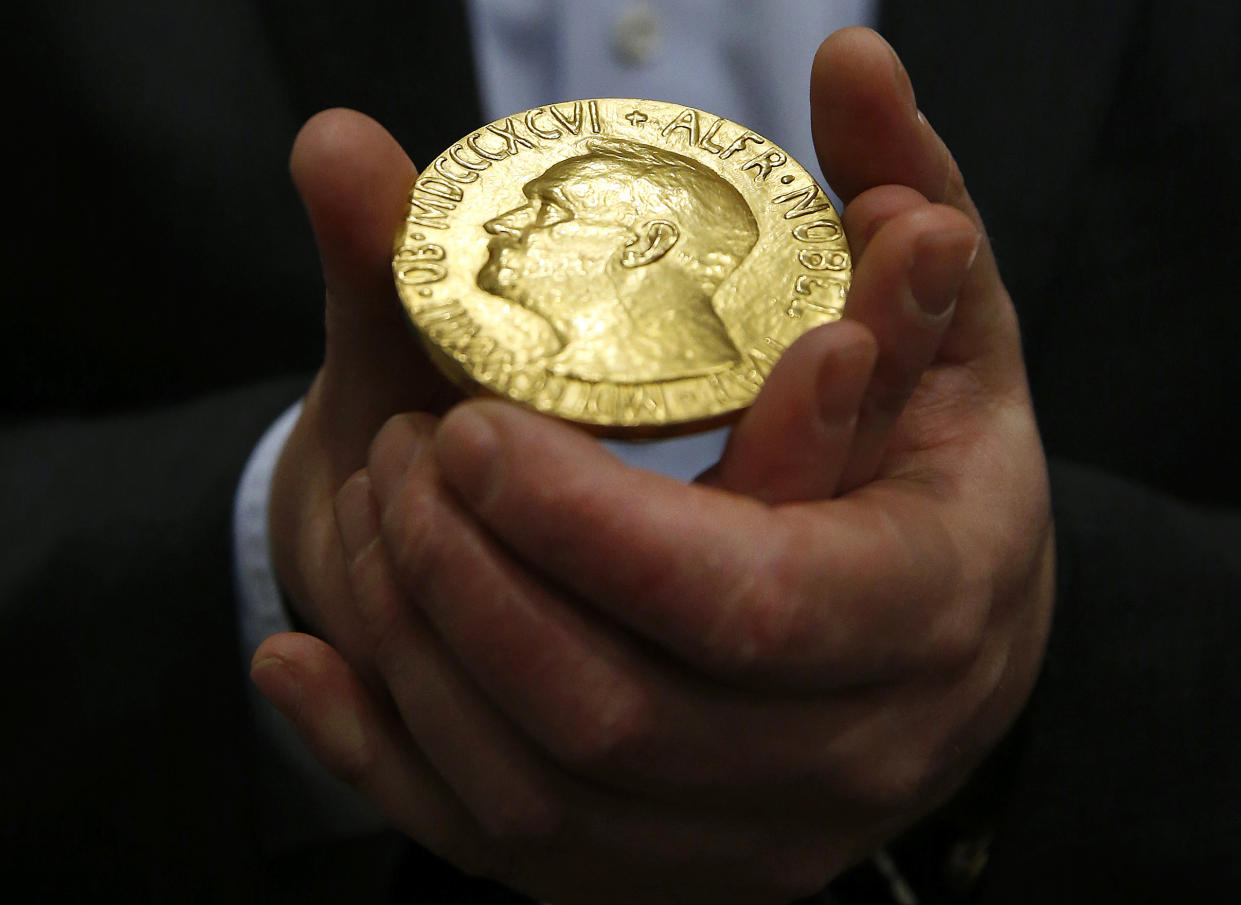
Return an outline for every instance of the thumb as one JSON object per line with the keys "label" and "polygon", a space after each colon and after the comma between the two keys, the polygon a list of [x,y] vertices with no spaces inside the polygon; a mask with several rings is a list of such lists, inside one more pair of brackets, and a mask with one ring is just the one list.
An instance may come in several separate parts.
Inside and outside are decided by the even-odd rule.
{"label": "thumb", "polygon": [[318,113],[302,127],[291,153],[290,170],[305,207],[317,243],[326,290],[326,344],[324,366],[306,402],[332,438],[332,451],[341,479],[364,464],[367,444],[386,418],[397,411],[429,408],[444,386],[414,338],[396,294],[391,273],[393,241],[416,170],[395,139],[374,120],[351,110],[335,109]]}

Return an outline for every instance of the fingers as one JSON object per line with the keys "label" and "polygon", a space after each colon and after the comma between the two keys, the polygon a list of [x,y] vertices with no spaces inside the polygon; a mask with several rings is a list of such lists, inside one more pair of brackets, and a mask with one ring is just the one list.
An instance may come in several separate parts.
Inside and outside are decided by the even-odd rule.
{"label": "fingers", "polygon": [[[396,475],[397,487],[383,486],[383,513],[366,477],[352,479],[337,499],[357,612],[371,633],[384,683],[430,761],[490,833],[524,835],[557,832],[580,799],[579,779],[601,787],[592,793],[642,797],[662,805],[733,807],[756,817],[787,820],[845,801],[869,809],[912,792],[934,770],[924,750],[892,743],[902,730],[863,686],[818,699],[801,693],[791,698],[714,682],[681,667],[587,608],[526,572],[447,496],[437,493],[430,463]],[[406,419],[394,419],[377,439],[378,460],[422,442]],[[919,648],[934,643],[933,633],[920,633]],[[375,489],[394,479],[390,474],[377,477]]]}
{"label": "fingers", "polygon": [[[447,778],[468,810],[484,819],[486,829],[497,836],[551,834],[558,819],[548,805],[551,790],[539,786],[540,771],[527,750],[449,658],[414,604],[396,585],[380,535],[380,513],[368,480],[364,473],[350,480],[336,497],[337,516],[350,573],[352,596],[361,621],[373,640],[375,661],[407,727],[420,741],[420,747],[437,772]],[[473,752],[468,761],[460,756],[466,750]]]}
{"label": "fingers", "polygon": [[[825,177],[847,203],[875,186],[900,185],[916,190],[930,202],[954,207],[966,215],[981,232],[982,223],[951,153],[917,109],[909,78],[892,48],[869,29],[851,28],[833,34],[821,45],[812,67],[811,88],[812,128]],[[960,291],[952,328],[943,336],[939,358],[945,362],[970,364],[987,383],[1002,391],[1020,391],[1024,381],[1016,319],[985,237],[976,262]]]}
{"label": "fingers", "polygon": [[815,56],[811,77],[811,129],[825,177],[847,204],[868,188],[891,184],[910,187],[932,202],[955,203],[948,195],[950,175],[956,169],[950,153],[918,113],[910,80],[894,51],[877,33],[865,28],[846,28],[825,39]]}
{"label": "fingers", "polygon": [[857,260],[863,257],[873,237],[883,225],[900,215],[926,206],[929,202],[922,194],[906,186],[891,184],[869,189],[849,203],[842,213],[842,219],[856,268]]}
{"label": "fingers", "polygon": [[338,777],[353,786],[395,823],[435,852],[452,855],[460,862],[481,861],[481,852],[471,852],[472,823],[390,713],[380,707],[342,658],[329,645],[309,635],[288,633],[271,636],[258,648],[252,661],[251,676],[257,687],[295,727],[308,749]]}
{"label": "fingers", "polygon": [[475,401],[452,410],[436,434],[436,458],[445,480],[487,530],[535,570],[694,666],[731,681],[824,686],[862,681],[903,669],[923,656],[925,635],[940,612],[927,591],[950,585],[953,565],[943,528],[930,511],[901,496],[925,491],[895,486],[864,500],[834,502],[828,511],[795,507],[774,508],[715,488],[691,485],[624,467],[581,432],[501,403]]}
{"label": "fingers", "polygon": [[317,242],[327,293],[326,323],[327,341],[324,370],[312,393],[312,401],[325,407],[321,417],[329,421],[337,484],[362,465],[368,443],[385,419],[396,410],[429,409],[428,398],[442,391],[443,384],[414,341],[394,291],[390,263],[395,232],[404,215],[405,198],[417,172],[398,144],[378,123],[354,111],[338,109],[321,112],[306,123],[295,141],[289,167],[305,206]]}
{"label": "fingers", "polygon": [[[875,337],[878,353],[871,377],[860,404],[853,442],[838,482],[842,493],[869,482],[878,470],[895,423],[936,355],[952,320],[959,290],[973,264],[981,238],[969,219],[952,207],[925,204],[899,213],[876,230],[858,261],[846,308],[846,318],[866,326]],[[862,195],[853,206],[864,205],[868,196]]]}
{"label": "fingers", "polygon": [[[587,905],[786,901],[815,892],[856,853],[845,830],[796,823],[784,816],[764,820],[712,810],[687,811],[590,787],[538,765],[526,743],[500,722],[490,719],[488,706],[450,670],[439,674],[439,664],[423,664],[418,685],[394,684],[403,711],[417,718],[408,728],[391,719],[358,684],[350,685],[339,660],[332,664],[329,651],[300,650],[278,639],[254,668],[255,681],[292,720],[308,749],[418,842],[469,872],[487,875],[545,901]],[[535,807],[555,818],[550,823],[515,804],[530,786],[546,787]],[[275,686],[285,681],[299,686],[288,699]],[[412,657],[427,651],[416,647],[406,650]],[[355,731],[365,739],[360,755]],[[435,752],[425,760],[420,749]]]}
{"label": "fingers", "polygon": [[707,483],[772,504],[801,500],[826,499],[835,494],[852,447],[859,409],[874,368],[877,351],[873,335],[857,323],[846,321],[816,328],[789,347],[766,380],[761,394],[734,428],[718,465],[713,469]]}
{"label": "fingers", "polygon": [[[761,706],[724,706],[713,698],[729,698],[700,681],[685,683],[685,674],[669,662],[661,663],[612,621],[529,574],[441,489],[430,462],[395,473],[383,461],[423,442],[407,419],[397,418],[384,427],[372,455],[374,479],[353,478],[338,497],[337,506],[349,559],[354,605],[378,644],[377,658],[388,682],[412,725],[427,726],[431,691],[463,704],[466,696],[459,680],[440,681],[454,667],[437,651],[430,635],[414,626],[424,617],[476,686],[543,749],[578,773],[610,774],[613,784],[634,777],[630,790],[650,789],[653,776],[662,777],[661,792],[672,797],[700,789],[717,801],[733,798],[726,781],[744,776],[763,786],[763,800],[787,802],[796,797],[774,793],[792,772],[790,755],[817,757],[823,746],[770,756],[767,733],[704,761],[701,754],[739,722],[762,714]],[[775,709],[767,725],[806,725],[805,712]],[[490,774],[501,778],[509,768],[497,764]],[[510,764],[522,763],[521,754],[504,754]],[[450,775],[455,767],[447,757],[440,768]],[[484,790],[468,800],[484,801],[490,793]],[[831,722],[855,715],[842,709]],[[769,756],[753,756],[753,748],[763,749]],[[413,456],[430,458],[425,448]]]}
{"label": "fingers", "polygon": [[864,192],[846,210],[845,220],[857,264],[844,322],[819,328],[792,345],[769,376],[758,399],[734,429],[723,457],[706,482],[771,503],[825,499],[868,482],[878,469],[893,426],[935,354],[952,317],[958,291],[973,261],[980,238],[970,219],[949,206],[928,204],[920,194],[903,186],[885,186]]}
{"label": "fingers", "polygon": [[[436,458],[446,481],[476,517],[519,556],[654,639],[673,648],[701,651],[718,627],[711,613],[690,604],[698,595],[738,585],[772,559],[765,547],[776,540],[768,528],[775,528],[771,511],[755,501],[732,497],[698,485],[686,486],[663,476],[625,468],[591,438],[574,429],[500,403],[471,402],[450,411],[436,437]],[[685,524],[706,528],[692,537],[680,537]],[[684,543],[668,543],[675,536]]]}
{"label": "fingers", "polygon": [[[626,743],[644,736],[645,721],[633,722],[624,689],[639,683],[644,667],[616,654],[605,633],[529,582],[516,582],[504,555],[465,521],[455,521],[447,499],[435,510],[412,505],[429,525],[430,536],[418,544],[420,564],[389,567],[378,508],[366,476],[348,482],[337,501],[356,607],[372,632],[384,685],[429,764],[463,804],[492,850],[511,853],[486,869],[557,901],[598,900],[601,882],[610,873],[628,874],[618,888],[655,892],[671,860],[682,882],[695,889],[713,889],[721,871],[731,866],[731,881],[759,890],[775,881],[783,893],[790,882],[795,892],[821,883],[851,850],[822,842],[822,830],[795,825],[786,807],[731,815],[717,792],[706,812],[684,806],[666,793],[671,786],[659,776],[693,777],[695,755],[724,735],[687,740],[684,719],[673,722],[671,757],[660,757],[616,774],[612,755],[639,756]],[[393,456],[402,444],[420,443],[407,420],[399,418],[385,428],[380,457]],[[405,486],[423,480],[417,466],[396,479]],[[411,514],[408,492],[393,507],[403,519]],[[565,870],[568,856],[593,870]],[[807,831],[820,834],[813,846],[798,838]],[[443,575],[450,560],[461,567],[455,575]],[[712,776],[712,788],[732,790]],[[642,778],[617,789],[620,779]],[[390,521],[383,532],[385,542],[393,532]],[[615,678],[605,675],[625,660]]]}
{"label": "fingers", "polygon": [[[644,704],[641,691],[627,678],[627,658],[608,635],[591,627],[588,613],[565,603],[522,569],[460,510],[435,476],[435,451],[405,418],[398,418],[387,424],[376,440],[369,469],[382,520],[383,542],[402,590],[417,608],[456,649],[470,651],[471,677],[510,713],[542,713],[546,721],[528,720],[527,731],[566,759],[575,759],[574,751],[606,746],[640,716]],[[369,618],[367,600],[378,595],[354,574],[357,604],[378,639],[392,634],[392,621],[384,610],[378,618]],[[567,725],[584,725],[587,712],[598,718],[602,737],[564,731]],[[369,544],[380,532],[372,514],[364,508],[358,520],[368,520]],[[390,460],[416,458],[422,462],[403,471],[389,467]],[[556,703],[547,711],[535,706],[542,700]],[[382,560],[371,560],[377,570],[385,567]]]}

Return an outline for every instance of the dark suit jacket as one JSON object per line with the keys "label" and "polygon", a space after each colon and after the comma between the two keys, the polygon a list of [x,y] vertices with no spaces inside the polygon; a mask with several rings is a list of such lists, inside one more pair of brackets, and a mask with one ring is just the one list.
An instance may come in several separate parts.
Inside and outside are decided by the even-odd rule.
{"label": "dark suit jacket", "polygon": [[[478,123],[463,14],[458,4],[296,4],[292,2],[77,3],[18,3],[11,52],[18,125],[8,142],[21,161],[10,175],[10,216],[25,227],[4,246],[8,317],[0,341],[5,426],[0,454],[0,655],[7,686],[1,717],[11,739],[0,756],[0,854],[8,884],[37,883],[47,898],[100,898],[109,890],[148,900],[332,899],[371,880],[390,851],[366,843],[283,862],[263,850],[256,821],[255,756],[236,641],[228,543],[230,491],[258,434],[303,385],[276,377],[310,371],[318,358],[321,290],[310,239],[284,168],[297,125],[323,106],[351,105],[377,116],[421,163]],[[1237,5],[1126,3],[1113,0],[996,3],[893,1],[884,7],[884,30],[907,61],[923,109],[956,153],[985,218],[1023,323],[1030,378],[1052,467],[1060,568],[1058,608],[1046,670],[1005,755],[1003,781],[988,805],[999,822],[983,901],[1159,901],[1237,880],[1241,853],[1241,674],[1235,652],[1241,628],[1241,488],[1225,438],[1234,425],[1241,312],[1228,268],[1237,248],[1240,138]],[[425,860],[427,901],[461,897],[453,872]]]}

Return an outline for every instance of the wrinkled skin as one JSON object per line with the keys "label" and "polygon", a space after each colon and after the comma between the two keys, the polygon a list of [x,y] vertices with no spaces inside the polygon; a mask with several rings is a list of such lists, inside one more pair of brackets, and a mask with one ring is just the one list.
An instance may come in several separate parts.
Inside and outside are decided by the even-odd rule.
{"label": "wrinkled skin", "polygon": [[721,463],[692,486],[623,466],[580,431],[499,402],[467,402],[444,414],[445,388],[407,336],[388,276],[389,243],[414,168],[382,128],[357,114],[331,110],[306,124],[291,163],[319,242],[328,291],[328,354],[278,469],[271,512],[277,568],[301,616],[317,633],[270,637],[254,656],[253,679],[293,722],[312,751],[412,837],[452,861],[558,905],[609,902],[778,902],[811,892],[952,794],[1014,721],[1036,678],[1051,616],[1054,565],[1046,470],[1026,385],[1015,316],[956,164],[916,108],[910,83],[891,50],[873,32],[851,28],[828,38],[815,59],[810,100],[822,170],[843,198],[855,270],[846,321],[814,330],[790,348],[733,434]]}

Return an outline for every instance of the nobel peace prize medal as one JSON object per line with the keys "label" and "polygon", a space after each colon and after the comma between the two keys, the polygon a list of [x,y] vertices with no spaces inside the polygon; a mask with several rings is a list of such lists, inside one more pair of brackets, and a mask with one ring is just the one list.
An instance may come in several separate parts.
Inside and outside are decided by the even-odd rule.
{"label": "nobel peace prize medal", "polygon": [[393,267],[400,299],[433,360],[466,391],[504,397],[610,436],[635,438],[691,432],[729,422],[753,401],[782,351],[802,333],[841,317],[851,277],[851,258],[838,214],[814,180],[787,152],[743,126],[696,109],[650,100],[594,99],[537,107],[487,125],[450,147],[423,170],[410,192],[406,219],[396,236]]}

